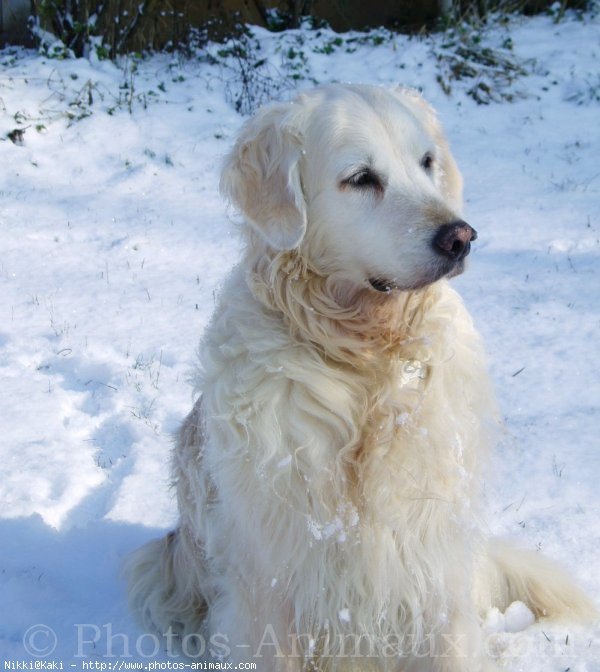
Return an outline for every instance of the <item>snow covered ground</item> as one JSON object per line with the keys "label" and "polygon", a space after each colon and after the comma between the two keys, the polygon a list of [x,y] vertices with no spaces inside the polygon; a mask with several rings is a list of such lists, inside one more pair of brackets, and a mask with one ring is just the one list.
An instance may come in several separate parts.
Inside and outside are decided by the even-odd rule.
{"label": "snow covered ground", "polygon": [[[57,60],[15,49],[0,51],[0,459],[0,656],[10,661],[63,661],[66,669],[87,659],[101,662],[169,660],[155,640],[141,632],[128,613],[118,572],[123,555],[173,525],[177,513],[168,488],[167,460],[172,435],[192,402],[189,377],[196,345],[214,305],[214,294],[239,253],[234,227],[217,192],[219,164],[243,120],[232,105],[237,96],[233,72],[222,64],[160,55],[140,61]],[[281,36],[255,31],[272,73],[282,72],[300,87],[333,80],[418,86],[438,109],[466,181],[466,218],[480,233],[468,273],[455,281],[486,340],[492,373],[506,422],[506,433],[486,482],[490,531],[511,535],[561,561],[600,604],[600,457],[598,411],[600,396],[599,329],[600,187],[600,18],[589,14],[584,17],[514,19],[485,36],[494,45],[512,43],[515,56],[530,61],[531,74],[509,85],[515,102],[477,105],[467,93],[473,80],[454,82],[449,96],[440,88],[434,53],[443,50],[443,36],[421,40],[375,33],[370,37],[301,30]],[[499,631],[492,648],[503,670],[535,672],[600,671],[600,628],[542,623],[513,634],[514,617],[491,614],[488,625]]]}

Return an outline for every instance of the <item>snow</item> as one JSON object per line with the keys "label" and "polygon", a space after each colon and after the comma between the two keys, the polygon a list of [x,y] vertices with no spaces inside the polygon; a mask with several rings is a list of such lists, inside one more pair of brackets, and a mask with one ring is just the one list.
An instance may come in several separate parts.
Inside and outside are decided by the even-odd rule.
{"label": "snow", "polygon": [[535,622],[535,617],[528,607],[523,603],[519,601],[515,601],[507,608],[504,614],[505,620],[505,627],[507,632],[515,633],[524,630]]}
{"label": "snow", "polygon": [[[214,295],[240,252],[233,222],[218,194],[219,165],[243,120],[230,103],[237,93],[230,68],[166,55],[119,62],[50,59],[23,49],[0,50],[0,227],[0,376],[3,392],[0,416],[3,477],[0,481],[0,655],[7,660],[61,660],[67,666],[88,658],[102,661],[167,659],[159,644],[139,629],[128,612],[118,570],[125,554],[174,525],[177,511],[168,486],[168,456],[173,434],[192,403],[190,380],[196,345],[214,306]],[[379,43],[352,33],[331,50],[314,50],[336,37],[299,30],[281,36],[255,30],[272,70],[288,71],[298,61],[299,87],[335,80],[419,86],[438,110],[465,178],[466,218],[479,232],[469,271],[455,281],[484,336],[506,428],[486,484],[489,532],[508,535],[559,560],[600,603],[600,536],[598,406],[600,396],[598,267],[600,230],[599,18],[569,14],[556,24],[552,17],[516,18],[492,31],[490,39],[500,44],[509,34],[518,58],[534,59],[533,74],[514,82],[515,102],[478,106],[467,93],[470,82],[455,82],[448,97],[438,85],[433,51],[442,37],[421,40],[389,35]],[[600,628],[591,625],[530,623],[525,606],[487,615],[492,651],[503,670],[599,672]],[[25,130],[18,144],[6,136],[17,128]],[[292,45],[305,57],[284,60]],[[291,95],[290,79],[275,95]],[[314,528],[315,539],[331,531]]]}
{"label": "snow", "polygon": [[515,601],[509,605],[503,613],[496,607],[491,608],[487,614],[483,626],[484,631],[488,633],[499,633],[503,632],[514,633],[522,631],[535,623],[535,616],[531,611],[523,602]]}
{"label": "snow", "polygon": [[341,621],[345,623],[349,623],[351,620],[351,616],[350,612],[348,608],[343,608],[345,609],[340,609],[338,612],[338,617]]}

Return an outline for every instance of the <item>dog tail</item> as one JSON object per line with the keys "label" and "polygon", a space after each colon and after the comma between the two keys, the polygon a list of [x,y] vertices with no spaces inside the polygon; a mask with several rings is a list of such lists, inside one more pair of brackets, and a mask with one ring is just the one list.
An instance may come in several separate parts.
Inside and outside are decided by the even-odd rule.
{"label": "dog tail", "polygon": [[[181,638],[188,634],[199,633],[208,609],[207,602],[198,587],[202,585],[203,563],[200,557],[193,563],[188,563],[189,553],[184,535],[178,528],[162,538],[151,541],[130,555],[123,568],[123,574],[128,586],[128,597],[131,610],[138,616],[142,624],[146,629],[164,634],[171,633]],[[195,555],[201,555],[198,548]]]}
{"label": "dog tail", "polygon": [[537,618],[570,619],[592,621],[600,617],[597,608],[584,592],[570,579],[566,572],[537,552],[521,549],[504,540],[496,539],[490,541],[487,560],[479,593],[481,600],[481,606],[484,610],[492,606],[505,610],[513,601],[523,601]]}

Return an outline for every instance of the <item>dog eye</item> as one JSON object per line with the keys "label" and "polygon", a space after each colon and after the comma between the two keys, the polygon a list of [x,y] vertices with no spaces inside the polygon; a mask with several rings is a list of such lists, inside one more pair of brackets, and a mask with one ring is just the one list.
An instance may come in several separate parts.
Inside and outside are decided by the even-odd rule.
{"label": "dog eye", "polygon": [[383,191],[383,185],[381,180],[375,172],[369,169],[363,169],[344,180],[343,184],[363,189],[373,189],[377,191]]}
{"label": "dog eye", "polygon": [[432,154],[428,152],[423,157],[421,161],[421,166],[426,172],[430,172],[433,168],[434,164],[434,158]]}

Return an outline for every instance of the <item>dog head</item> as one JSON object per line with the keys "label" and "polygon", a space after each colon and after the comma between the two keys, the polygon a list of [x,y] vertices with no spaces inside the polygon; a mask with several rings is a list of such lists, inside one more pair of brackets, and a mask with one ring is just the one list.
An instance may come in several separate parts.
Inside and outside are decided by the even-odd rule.
{"label": "dog head", "polygon": [[331,85],[300,95],[293,103],[272,105],[259,112],[245,126],[225,165],[221,180],[222,191],[244,214],[247,221],[271,249],[280,250],[299,249],[318,273],[378,291],[407,290],[423,287],[445,276],[460,274],[476,232],[460,218],[462,179],[432,108],[414,91],[401,88],[389,90],[373,86]]}

